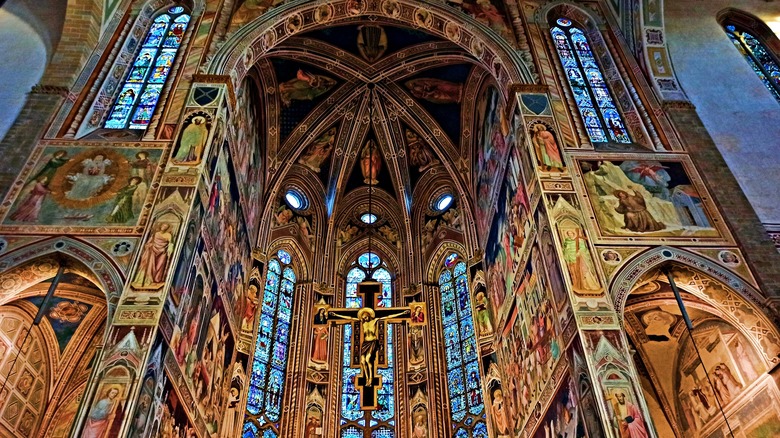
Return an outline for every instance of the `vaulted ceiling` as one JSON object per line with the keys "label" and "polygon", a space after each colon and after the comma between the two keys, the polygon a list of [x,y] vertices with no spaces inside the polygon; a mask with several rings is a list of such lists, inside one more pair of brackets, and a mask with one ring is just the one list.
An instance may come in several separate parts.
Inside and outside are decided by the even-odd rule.
{"label": "vaulted ceiling", "polygon": [[[377,185],[398,201],[409,214],[415,187],[424,172],[437,172],[437,165],[414,165],[421,161],[409,155],[409,142],[421,141],[434,159],[445,166],[446,174],[465,182],[469,178],[465,161],[470,159],[475,99],[478,89],[488,76],[473,57],[451,42],[442,40],[421,31],[382,24],[352,24],[313,31],[290,38],[258,62],[255,67],[263,91],[261,99],[267,109],[264,122],[269,156],[276,157],[270,167],[284,167],[285,163],[299,163],[317,174],[325,190],[326,203],[333,207],[348,192],[365,184],[360,167],[360,155],[367,143],[373,140],[378,147],[382,163]],[[307,159],[315,147],[328,154],[325,160]],[[334,145],[332,153],[322,148],[332,134]]]}

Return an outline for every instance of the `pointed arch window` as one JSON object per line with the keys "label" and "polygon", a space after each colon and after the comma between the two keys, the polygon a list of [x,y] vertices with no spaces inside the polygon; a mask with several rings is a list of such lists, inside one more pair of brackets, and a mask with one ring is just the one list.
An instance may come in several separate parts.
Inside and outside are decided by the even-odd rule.
{"label": "pointed arch window", "polygon": [[104,127],[112,129],[146,129],[157,105],[163,87],[175,60],[190,19],[182,6],[174,6],[155,17],[132,64],[121,89],[113,104]]}
{"label": "pointed arch window", "polygon": [[[354,385],[354,380],[361,370],[351,367],[350,361],[352,348],[352,326],[348,324],[344,326],[343,342],[341,412],[341,438],[363,438],[365,432],[371,430],[371,438],[395,438],[395,395],[394,391],[395,373],[394,360],[395,354],[394,347],[393,324],[387,324],[387,368],[378,368],[378,373],[382,378],[382,386],[378,393],[378,400],[379,409],[372,411],[361,411],[359,400],[359,392]],[[357,293],[357,285],[368,277],[382,284],[382,295],[377,298],[376,307],[392,307],[392,276],[378,255],[371,253],[365,253],[358,257],[358,263],[348,271],[346,280],[345,307],[357,308],[363,306],[362,299]]]}
{"label": "pointed arch window", "polygon": [[455,438],[487,436],[486,427],[484,420],[484,405],[479,372],[479,354],[473,320],[470,295],[468,285],[466,263],[454,253],[445,258],[444,265],[439,277],[439,286],[441,295],[442,321],[445,344],[445,353],[447,372],[447,383],[450,405],[450,417]]}
{"label": "pointed arch window", "polygon": [[296,276],[291,266],[292,258],[288,252],[279,249],[276,256],[269,261],[260,315],[247,402],[247,416],[242,433],[245,438],[259,436],[266,438],[277,438],[281,411],[288,354],[289,336],[293,298]]}
{"label": "pointed arch window", "polygon": [[582,119],[591,141],[597,143],[611,142],[622,143],[632,143],[622,117],[615,104],[611,93],[604,79],[601,69],[597,63],[584,32],[574,25],[572,21],[566,18],[558,18],[551,29],[554,45],[564,69]]}
{"label": "pointed arch window", "polygon": [[762,41],[752,33],[732,23],[727,22],[724,26],[724,29],[729,38],[748,63],[767,89],[771,92],[775,99],[780,103],[780,67],[778,60]]}

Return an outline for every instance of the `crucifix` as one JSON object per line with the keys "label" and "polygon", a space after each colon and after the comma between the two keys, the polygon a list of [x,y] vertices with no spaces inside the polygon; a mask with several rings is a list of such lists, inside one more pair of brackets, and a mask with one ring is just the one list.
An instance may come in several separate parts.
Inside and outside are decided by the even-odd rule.
{"label": "crucifix", "polygon": [[377,296],[381,296],[382,283],[373,281],[363,281],[357,285],[357,294],[362,297],[363,307],[359,308],[332,308],[327,311],[328,321],[337,324],[352,324],[352,344],[350,364],[354,368],[360,368],[361,374],[355,376],[355,386],[361,393],[361,410],[377,410],[378,391],[382,386],[382,378],[377,372],[377,368],[386,368],[388,364],[386,349],[386,324],[410,321],[412,311],[410,307],[377,307]]}

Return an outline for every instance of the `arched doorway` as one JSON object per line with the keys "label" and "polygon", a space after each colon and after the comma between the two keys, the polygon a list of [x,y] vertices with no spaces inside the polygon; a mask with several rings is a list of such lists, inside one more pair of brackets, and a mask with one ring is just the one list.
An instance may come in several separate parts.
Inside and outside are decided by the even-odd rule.
{"label": "arched doorway", "polygon": [[[65,437],[71,433],[84,393],[102,344],[107,322],[108,306],[105,293],[92,281],[81,274],[87,267],[65,255],[38,258],[22,264],[0,275],[5,285],[17,283],[18,278],[30,282],[3,295],[0,308],[0,347],[3,351],[0,378],[3,389],[0,406],[0,427],[5,435],[13,435]],[[49,288],[53,288],[53,294],[47,298]]]}
{"label": "arched doorway", "polygon": [[[760,299],[749,285],[733,274],[703,257],[679,250],[660,248],[640,255],[624,269],[643,267],[630,288],[622,289],[632,275],[625,270],[618,274],[613,290],[618,298],[617,307],[623,310],[623,323],[630,343],[635,352],[633,357],[652,419],[660,436],[719,436],[733,432],[735,436],[772,436],[780,432],[780,393],[770,373],[778,362],[778,333],[775,325],[752,301]],[[693,327],[689,330],[673,290],[671,278],[679,291],[682,304]]]}

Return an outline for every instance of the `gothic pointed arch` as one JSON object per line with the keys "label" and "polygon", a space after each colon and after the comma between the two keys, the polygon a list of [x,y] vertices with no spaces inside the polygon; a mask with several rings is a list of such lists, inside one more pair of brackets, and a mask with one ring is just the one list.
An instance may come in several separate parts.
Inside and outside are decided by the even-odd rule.
{"label": "gothic pointed arch", "polygon": [[[612,282],[612,289],[629,342],[637,352],[634,358],[638,372],[638,378],[658,433],[681,436],[692,433],[706,434],[718,427],[724,427],[722,410],[729,419],[730,427],[743,427],[750,430],[749,422],[735,413],[734,406],[748,404],[745,396],[759,401],[771,411],[774,402],[767,400],[766,372],[778,362],[777,329],[772,319],[757,306],[755,289],[729,270],[699,255],[676,248],[660,247],[642,253],[629,260]],[[669,277],[680,292],[677,297]]]}
{"label": "gothic pointed arch", "polygon": [[[203,5],[201,1],[188,1],[150,0],[127,11],[134,19],[125,22],[125,31],[134,37],[121,39],[121,45],[117,52],[122,55],[102,62],[111,63],[111,77],[84,78],[93,85],[94,92],[90,93],[91,103],[84,105],[80,114],[70,114],[69,118],[74,125],[68,134],[82,137],[100,129],[122,129],[136,132],[130,136],[140,137],[149,134],[153,134],[167,99],[167,95],[173,88],[169,77],[175,77],[182,64],[177,61],[179,52],[185,52],[195,26],[190,26],[190,22],[202,12]],[[107,39],[106,44],[117,42]]]}
{"label": "gothic pointed arch", "polygon": [[770,28],[763,21],[751,14],[734,8],[728,8],[717,13],[717,20],[723,26],[725,33],[773,97],[780,102],[780,40]]}
{"label": "gothic pointed arch", "polygon": [[[124,278],[115,262],[101,250],[84,241],[71,237],[59,236],[37,242],[7,253],[0,257],[0,276],[5,278],[4,286],[0,295],[0,303],[4,295],[7,299],[16,292],[32,285],[43,279],[52,277],[61,263],[57,256],[65,256],[66,260],[74,263],[68,263],[69,268],[94,282],[105,294],[109,309],[108,314],[110,320],[114,307],[118,303]],[[32,278],[23,273],[28,270],[35,273]]]}
{"label": "gothic pointed arch", "polygon": [[578,114],[572,117],[575,124],[589,137],[580,141],[599,147],[610,144],[625,149],[627,145],[637,145],[644,148],[661,146],[654,137],[652,143],[650,137],[656,135],[652,124],[647,124],[639,115],[645,103],[630,96],[629,87],[633,86],[621,78],[620,72],[625,70],[617,53],[604,33],[607,25],[601,17],[576,5],[558,0],[538,9],[536,16],[537,21],[550,37],[546,39],[554,55],[556,70],[567,78],[568,86],[563,88],[568,99],[578,110]]}
{"label": "gothic pointed arch", "polygon": [[432,297],[441,313],[440,323],[431,329],[443,338],[444,349],[444,370],[448,409],[443,415],[448,419],[455,437],[477,437],[481,434],[487,434],[487,425],[483,420],[485,413],[484,390],[481,361],[481,351],[478,334],[475,328],[475,319],[480,316],[475,315],[474,297],[471,292],[468,261],[464,258],[462,245],[451,241],[445,241],[438,245],[428,266],[428,277],[431,284],[436,284],[438,297]]}
{"label": "gothic pointed arch", "polygon": [[268,260],[266,274],[265,286],[262,294],[257,333],[252,361],[247,406],[247,416],[243,428],[243,434],[270,436],[279,436],[279,424],[282,417],[282,403],[284,399],[287,368],[290,361],[290,337],[295,291],[298,278],[292,266],[292,254],[284,249],[278,249],[274,255]]}
{"label": "gothic pointed arch", "polygon": [[[104,293],[91,281],[79,274],[72,261],[44,257],[23,265],[20,275],[33,284],[22,286],[3,301],[0,307],[0,345],[4,372],[2,378],[6,396],[0,404],[0,410],[8,414],[0,422],[0,429],[12,435],[24,434],[35,435],[51,429],[52,416],[59,411],[58,401],[71,391],[78,390],[83,395],[84,383],[97,351],[92,347],[96,338],[102,343],[104,330],[107,325],[107,303]],[[70,413],[61,419],[60,433],[68,432],[74,425],[76,405],[69,407]],[[4,284],[15,283],[12,271],[4,280]],[[53,262],[54,272],[46,268]],[[48,291],[54,287],[57,283],[52,295],[48,296]]]}

